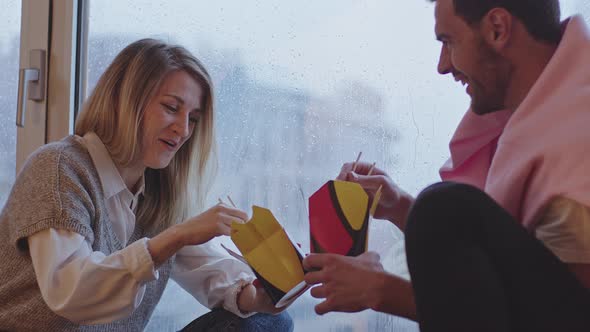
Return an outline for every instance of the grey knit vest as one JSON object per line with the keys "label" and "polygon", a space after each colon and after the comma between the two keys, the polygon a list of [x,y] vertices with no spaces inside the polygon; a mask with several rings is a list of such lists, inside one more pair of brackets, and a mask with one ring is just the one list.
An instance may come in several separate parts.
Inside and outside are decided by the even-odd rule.
{"label": "grey knit vest", "polygon": [[[0,215],[0,330],[19,331],[140,331],[144,329],[167,283],[172,265],[170,260],[159,268],[159,278],[147,284],[145,294],[139,307],[127,318],[106,324],[84,326],[75,324],[57,315],[50,310],[42,298],[28,251],[27,244],[27,237],[39,231],[49,228],[65,229],[79,233],[91,242],[94,251],[102,251],[106,256],[124,247],[111,229],[111,222],[106,211],[104,193],[96,169],[88,152],[74,135],[57,142],[45,145],[30,156],[15,182],[10,195]],[[152,237],[161,231],[161,227],[144,227],[138,219],[133,235],[127,243],[131,243],[143,237]]]}

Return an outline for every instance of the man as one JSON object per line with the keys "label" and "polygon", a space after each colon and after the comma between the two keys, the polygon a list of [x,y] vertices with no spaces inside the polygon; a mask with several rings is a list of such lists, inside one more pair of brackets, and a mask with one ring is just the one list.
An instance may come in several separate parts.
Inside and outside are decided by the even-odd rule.
{"label": "man", "polygon": [[389,220],[406,233],[406,249],[412,283],[384,271],[376,254],[367,253],[355,258],[325,254],[310,255],[304,261],[307,283],[320,285],[311,289],[312,297],[326,299],[316,306],[316,312],[322,314],[333,311],[357,312],[368,308],[417,320],[422,331],[590,331],[590,142],[590,55],[590,35],[581,17],[574,17],[560,25],[559,0],[437,0],[435,10],[435,32],[442,45],[438,70],[441,75],[450,74],[464,85],[471,99],[471,108],[460,124],[450,144],[451,158],[440,171],[444,182],[428,187],[415,199],[394,184],[382,169],[366,176],[371,165],[359,164],[352,173],[352,164],[344,164],[338,179],[359,182],[371,196],[381,184],[384,189],[375,217]]}

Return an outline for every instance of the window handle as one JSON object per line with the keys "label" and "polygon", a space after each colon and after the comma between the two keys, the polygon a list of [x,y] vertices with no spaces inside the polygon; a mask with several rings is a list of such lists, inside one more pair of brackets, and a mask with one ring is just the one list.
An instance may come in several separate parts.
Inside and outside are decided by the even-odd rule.
{"label": "window handle", "polygon": [[25,112],[27,99],[39,102],[45,100],[45,77],[46,67],[45,50],[30,50],[29,59],[30,68],[26,68],[20,69],[19,74],[17,109],[16,124],[19,127],[24,127]]}

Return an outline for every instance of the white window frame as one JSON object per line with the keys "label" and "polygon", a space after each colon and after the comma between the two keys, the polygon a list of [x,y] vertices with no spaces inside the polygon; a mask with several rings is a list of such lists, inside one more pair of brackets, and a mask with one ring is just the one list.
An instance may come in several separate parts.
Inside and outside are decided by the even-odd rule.
{"label": "white window frame", "polygon": [[[19,71],[30,67],[30,52],[37,49],[43,50],[48,54],[50,14],[50,1],[23,0],[22,5],[19,62]],[[17,173],[21,169],[24,162],[28,155],[41,145],[45,143],[46,119],[47,98],[41,101],[35,101],[27,100],[23,105],[25,114],[24,116],[23,127],[17,127],[17,138],[16,169]],[[18,82],[18,84],[26,84],[23,82]],[[45,85],[45,97],[47,89]]]}
{"label": "white window frame", "polygon": [[83,0],[22,0],[20,50],[19,69],[29,68],[29,51],[39,49],[45,51],[46,74],[45,97],[42,101],[27,100],[23,106],[25,111],[23,127],[17,127],[17,134],[16,173],[20,171],[27,157],[38,148],[46,143],[58,140],[73,133],[74,115],[78,108],[78,82],[76,78],[77,70],[81,63],[78,59],[85,53],[77,48],[83,26],[78,24],[81,11],[85,8]]}
{"label": "white window frame", "polygon": [[53,2],[51,32],[51,50],[49,62],[51,68],[48,81],[49,87],[49,102],[47,110],[47,131],[46,138],[47,142],[53,142],[73,133],[75,115],[78,109],[78,75],[81,63],[79,60],[84,53],[79,51],[80,39],[83,35],[83,27],[79,18],[79,14],[84,8],[83,1],[73,0],[58,0]]}

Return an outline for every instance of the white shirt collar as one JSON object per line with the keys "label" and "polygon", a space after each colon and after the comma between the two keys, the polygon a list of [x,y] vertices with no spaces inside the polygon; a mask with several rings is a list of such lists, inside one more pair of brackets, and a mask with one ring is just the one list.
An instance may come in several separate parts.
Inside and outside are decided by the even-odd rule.
{"label": "white shirt collar", "polygon": [[[97,135],[93,132],[88,132],[83,136],[84,142],[95,165],[105,194],[105,199],[109,199],[123,191],[128,190],[106,147]],[[140,177],[139,189],[133,196],[136,198],[143,193],[145,187],[144,176]]]}

